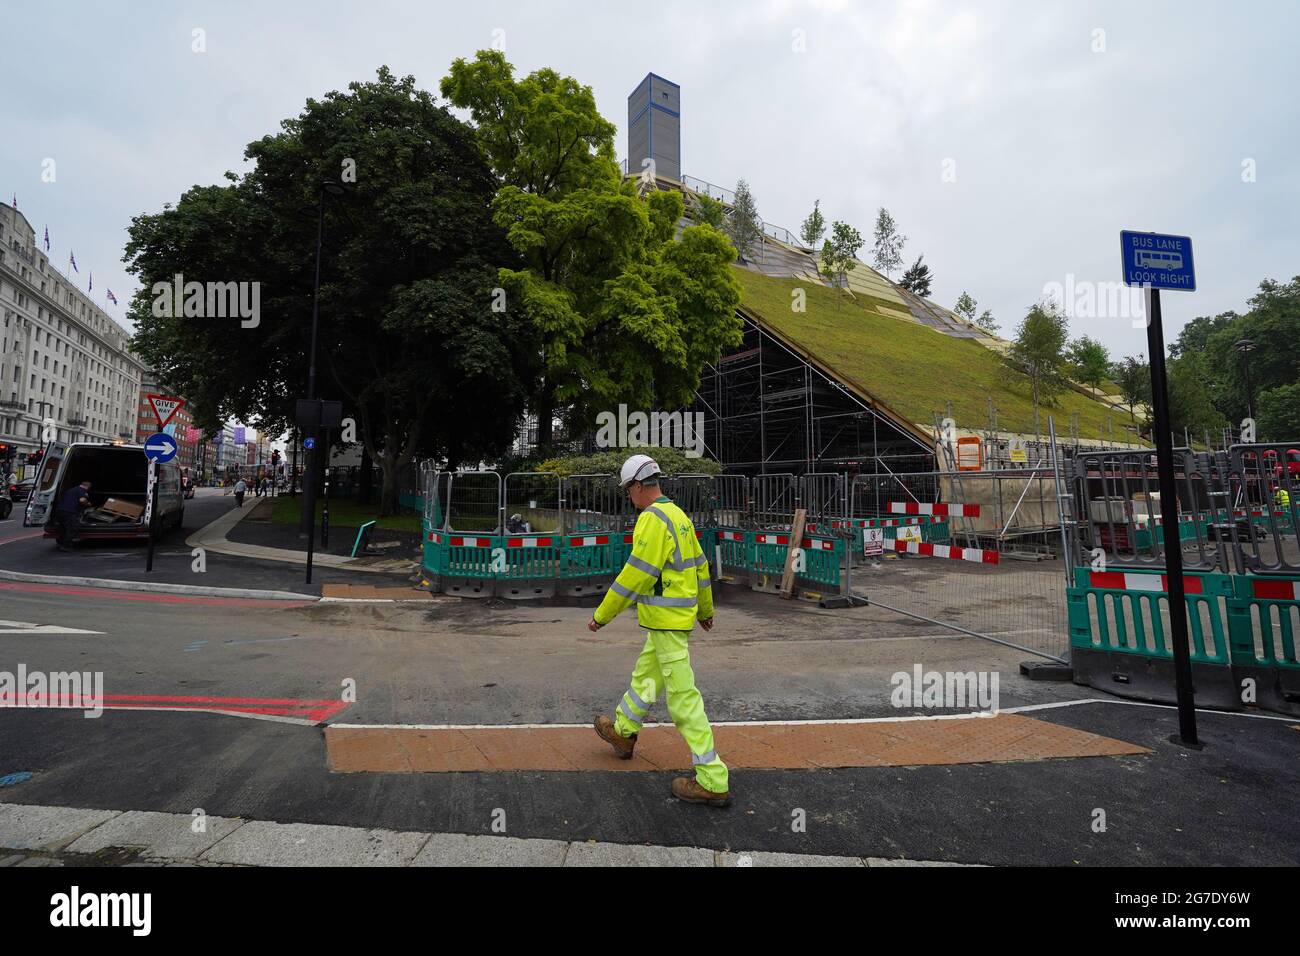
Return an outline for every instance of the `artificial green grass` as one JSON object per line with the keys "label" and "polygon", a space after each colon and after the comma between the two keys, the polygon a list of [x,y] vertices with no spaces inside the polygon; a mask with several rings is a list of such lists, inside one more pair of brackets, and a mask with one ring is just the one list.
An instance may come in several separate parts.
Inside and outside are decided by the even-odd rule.
{"label": "artificial green grass", "polygon": [[[377,520],[376,528],[421,533],[421,516],[413,512],[404,512],[380,518],[377,505],[360,505],[351,499],[331,499],[329,503],[330,525],[337,527],[358,527],[368,521]],[[281,494],[273,499],[272,521],[284,524],[296,524],[299,518],[302,496],[292,497],[286,494]],[[317,511],[319,516],[322,503],[318,498]]]}
{"label": "artificial green grass", "polygon": [[[794,279],[779,279],[736,268],[734,273],[742,289],[742,307],[824,364],[910,421],[930,428],[935,412],[944,415],[949,402],[958,427],[981,431],[988,426],[988,399],[991,395],[998,415],[998,430],[1034,434],[1034,412],[1029,380],[1006,368],[999,355],[971,340],[955,338],[929,328],[877,312],[869,297],[850,298],[844,291]],[[1066,391],[1056,398],[1057,405],[1040,404],[1040,428],[1046,434],[1048,415],[1054,415],[1059,435],[1067,433],[1072,412],[1078,413],[1081,438],[1099,437],[1112,418],[1115,436],[1124,436],[1128,416],[1076,392]],[[806,291],[806,312],[792,311],[792,291],[798,287]]]}

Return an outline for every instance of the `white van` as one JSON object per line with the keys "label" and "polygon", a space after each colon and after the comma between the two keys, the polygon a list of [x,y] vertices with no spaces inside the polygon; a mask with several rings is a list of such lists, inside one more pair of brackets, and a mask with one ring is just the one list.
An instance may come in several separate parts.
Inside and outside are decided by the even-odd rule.
{"label": "white van", "polygon": [[[99,525],[88,522],[77,524],[74,541],[104,538],[148,539],[150,508],[148,500],[148,460],[141,445],[106,443],[48,443],[24,515],[24,526],[44,526],[46,538],[56,536],[53,521],[55,506],[65,491],[85,480],[91,481],[90,499],[92,506],[99,506],[110,498],[140,506],[145,509],[138,520]],[[182,525],[184,513],[180,469],[174,461],[158,466],[158,528],[159,532]]]}

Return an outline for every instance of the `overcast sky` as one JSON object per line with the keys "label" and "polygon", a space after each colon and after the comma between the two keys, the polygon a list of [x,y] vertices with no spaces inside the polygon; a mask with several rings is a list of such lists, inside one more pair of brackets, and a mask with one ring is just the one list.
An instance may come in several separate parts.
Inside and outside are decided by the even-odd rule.
{"label": "overcast sky", "polygon": [[[52,242],[51,259],[65,271],[69,249],[76,252],[82,286],[93,268],[96,298],[111,287],[123,305],[107,309],[120,320],[133,285],[120,260],[130,217],[157,211],[193,184],[217,182],[225,170],[243,171],[242,149],[314,98],[388,66],[434,92],[451,61],[499,41],[520,73],[547,66],[593,87],[601,111],[619,126],[619,157],[626,155],[626,97],[649,70],[682,85],[683,172],[726,187],[747,178],[764,219],[795,231],[817,198],[829,218],[846,220],[869,238],[879,206],[889,208],[907,237],[906,260],[923,252],[936,277],[931,298],[949,307],[965,289],[1009,331],[1049,283],[1117,282],[1121,228],[1184,234],[1193,237],[1199,290],[1163,296],[1168,339],[1193,316],[1239,310],[1264,276],[1283,280],[1300,273],[1300,73],[1295,52],[1300,6],[1293,2],[1233,4],[1173,2],[1040,3],[696,2],[625,5],[584,2],[154,2],[11,3],[4,16],[4,119],[0,142],[0,188]],[[1071,333],[1098,336],[1117,355],[1145,350],[1145,332],[1125,316],[1073,318]],[[55,159],[56,182],[42,183],[42,162]],[[206,53],[192,52],[194,29],[205,30]]]}

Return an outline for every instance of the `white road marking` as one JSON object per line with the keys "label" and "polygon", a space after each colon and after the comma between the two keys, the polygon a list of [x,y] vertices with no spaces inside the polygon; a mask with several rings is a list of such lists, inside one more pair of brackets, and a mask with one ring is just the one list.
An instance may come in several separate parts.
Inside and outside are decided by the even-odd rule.
{"label": "white road marking", "polygon": [[65,627],[57,625],[40,625],[35,623],[0,620],[0,636],[5,636],[38,634],[88,634],[101,635],[106,632]]}
{"label": "white road marking", "polygon": [[[1175,711],[1176,706],[1136,701],[1088,698],[1004,708],[994,711],[975,711],[956,714],[921,714],[890,717],[793,720],[710,721],[712,726],[790,726],[844,724],[861,724],[982,718],[1091,704],[1107,704],[1161,708]],[[327,721],[329,727],[360,730],[446,730],[591,728],[591,723],[572,724],[357,724]],[[1295,717],[1236,712],[1196,708],[1199,713],[1229,717],[1243,717],[1296,723]],[[655,721],[644,721],[643,726],[655,725]]]}

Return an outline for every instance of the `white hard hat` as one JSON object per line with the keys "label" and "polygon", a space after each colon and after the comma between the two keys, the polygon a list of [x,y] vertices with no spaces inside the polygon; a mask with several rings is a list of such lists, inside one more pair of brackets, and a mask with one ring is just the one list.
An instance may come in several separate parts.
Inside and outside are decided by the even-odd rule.
{"label": "white hard hat", "polygon": [[622,467],[620,475],[620,489],[625,489],[634,481],[640,481],[660,474],[660,467],[652,458],[644,454],[635,454],[628,458]]}

